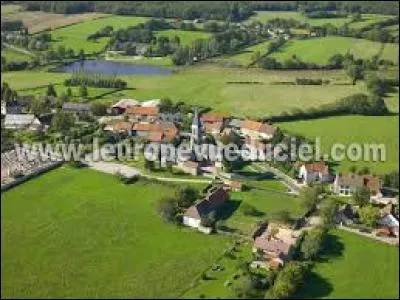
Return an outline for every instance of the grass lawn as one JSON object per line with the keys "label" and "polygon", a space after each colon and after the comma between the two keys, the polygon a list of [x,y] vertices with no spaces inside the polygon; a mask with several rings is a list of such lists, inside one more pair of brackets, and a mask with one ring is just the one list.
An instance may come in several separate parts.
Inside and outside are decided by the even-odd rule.
{"label": "grass lawn", "polygon": [[[212,270],[212,267],[205,272],[211,279],[207,280],[199,279],[195,282],[195,286],[183,294],[182,298],[186,299],[201,298],[201,297],[206,298],[236,299],[237,296],[234,290],[236,284],[240,282],[243,277],[242,271],[238,267],[239,262],[250,261],[252,257],[252,251],[250,242],[246,242],[236,247],[235,258],[223,256],[213,264],[223,267],[223,270]],[[229,286],[226,285],[227,281],[231,283]]]}
{"label": "grass lawn", "polygon": [[68,48],[73,48],[75,52],[82,49],[87,53],[101,52],[107,43],[108,38],[101,38],[96,41],[88,41],[87,37],[106,26],[113,26],[114,30],[126,27],[137,25],[146,21],[146,17],[120,16],[110,16],[108,17],[86,21],[81,23],[58,29],[51,32],[53,41],[52,44],[56,49],[58,45],[63,45]]}
{"label": "grass lawn", "polygon": [[[359,39],[335,36],[330,36],[326,37],[304,40],[294,40],[290,41],[270,56],[282,61],[289,59],[294,55],[304,61],[323,65],[328,63],[330,57],[336,54],[345,54],[349,51],[358,58],[370,58],[380,52],[381,47],[381,43],[371,41],[363,39]],[[398,45],[394,44],[384,46],[384,53],[381,58],[389,59],[396,63],[398,62]],[[387,46],[388,50],[385,50]]]}
{"label": "grass lawn", "polygon": [[[297,77],[320,78],[329,79],[332,83],[341,82],[347,82],[348,78],[343,71],[271,71],[254,69],[232,68],[222,68],[209,65],[181,68],[174,74],[167,76],[124,76],[130,89],[102,97],[102,101],[112,103],[121,98],[135,98],[141,100],[168,97],[175,101],[184,101],[189,104],[210,106],[213,110],[239,116],[264,117],[270,115],[274,115],[297,108],[305,108],[318,106],[327,103],[331,103],[339,99],[352,94],[365,91],[364,83],[360,82],[356,86],[343,84],[339,87],[333,84],[321,86],[277,85],[272,83],[280,81],[294,81]],[[12,88],[19,90],[25,88],[47,85],[49,83],[63,83],[64,79],[71,75],[63,73],[50,73],[30,71],[20,71],[2,73],[3,80],[9,83]],[[257,81],[264,84],[230,84],[227,82],[237,82],[239,81]]]}
{"label": "grass lawn", "polygon": [[394,61],[393,62],[398,65],[399,63],[399,45],[395,43],[386,43],[384,46],[384,47],[380,56],[382,59]]}
{"label": "grass lawn", "polygon": [[399,251],[397,247],[381,243],[347,232],[336,230],[331,233],[327,241],[322,261],[317,262],[311,274],[300,291],[296,298],[368,298],[372,299],[399,298]]}
{"label": "grass lawn", "polygon": [[341,26],[346,23],[350,22],[350,18],[324,18],[312,19],[308,18],[299,12],[293,11],[259,11],[246,22],[250,22],[255,20],[259,21],[263,23],[275,18],[288,19],[293,19],[300,22],[304,23],[308,23],[313,26],[319,26],[324,24],[329,23],[335,26]]}
{"label": "grass lawn", "polygon": [[160,57],[156,57],[134,56],[126,56],[119,53],[113,53],[107,52],[106,56],[106,60],[118,61],[123,62],[135,64],[146,65],[165,66],[170,67],[168,66],[173,66],[173,62],[172,61],[171,56]]}
{"label": "grass lawn", "polygon": [[[302,212],[302,208],[300,199],[290,195],[286,192],[287,188],[279,181],[271,179],[259,181],[248,181],[244,184],[254,187],[250,191],[236,192],[232,193],[230,199],[231,199],[230,206],[223,215],[229,216],[225,222],[228,227],[237,229],[244,233],[250,234],[255,228],[256,224],[260,220],[273,218],[274,214],[283,210],[288,210],[292,217],[298,217]],[[245,203],[255,207],[260,212],[260,216],[249,216],[245,215],[242,208]]]}
{"label": "grass lawn", "polygon": [[348,171],[350,166],[355,165],[359,169],[365,166],[369,167],[371,171],[380,174],[387,173],[394,170],[398,170],[399,141],[397,137],[399,133],[399,120],[398,116],[384,116],[380,117],[368,116],[341,116],[315,120],[280,123],[279,126],[291,132],[297,133],[309,138],[321,137],[321,143],[322,153],[330,153],[330,148],[333,143],[342,143],[346,145],[353,143],[362,143],[384,144],[386,149],[386,161],[382,162],[369,162],[359,161],[353,162],[347,159],[339,163],[340,165],[336,168],[340,171]]}
{"label": "grass lawn", "polygon": [[5,48],[1,50],[1,55],[5,57],[6,59],[6,61],[31,61],[33,57],[33,56],[21,52],[11,48]]}
{"label": "grass lawn", "polygon": [[123,185],[113,176],[85,169],[73,169],[65,167],[51,172],[2,194],[1,279],[1,297],[12,298],[74,298],[78,297],[91,298],[99,297],[122,298],[154,298],[163,297],[174,298],[188,288],[193,279],[220,257],[230,242],[230,238],[223,236],[209,236],[184,228],[180,228],[164,223],[157,215],[155,209],[156,201],[163,196],[170,195],[174,190],[174,186],[140,182],[133,185]]}
{"label": "grass lawn", "polygon": [[188,31],[171,29],[169,30],[158,31],[156,34],[157,37],[160,36],[168,37],[170,40],[177,36],[179,37],[181,45],[184,46],[188,46],[192,44],[195,40],[202,39],[206,39],[212,36],[212,34],[207,32],[199,31]]}

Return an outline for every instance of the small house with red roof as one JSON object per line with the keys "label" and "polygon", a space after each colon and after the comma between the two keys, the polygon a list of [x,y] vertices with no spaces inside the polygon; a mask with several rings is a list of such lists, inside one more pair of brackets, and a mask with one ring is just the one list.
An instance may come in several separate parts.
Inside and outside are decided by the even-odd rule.
{"label": "small house with red roof", "polygon": [[315,163],[310,163],[302,164],[299,169],[299,174],[298,176],[301,180],[303,184],[308,185],[316,183],[324,183],[332,181],[332,177],[329,172],[329,168],[327,164],[324,162],[313,162]]}

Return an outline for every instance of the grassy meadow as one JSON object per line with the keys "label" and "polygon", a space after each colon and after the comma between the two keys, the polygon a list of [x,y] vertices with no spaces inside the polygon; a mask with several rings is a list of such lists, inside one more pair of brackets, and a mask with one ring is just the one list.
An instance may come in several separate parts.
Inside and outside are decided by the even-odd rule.
{"label": "grassy meadow", "polygon": [[1,50],[1,55],[6,58],[6,61],[31,61],[33,57],[33,55],[29,55],[20,51],[10,48],[5,48]]}
{"label": "grassy meadow", "polygon": [[308,278],[296,297],[305,299],[316,298],[370,298],[372,299],[399,298],[399,252],[397,247],[381,243],[343,231],[336,230],[330,234],[324,248],[321,261],[317,262],[311,274]]}
{"label": "grassy meadow", "polygon": [[73,169],[66,167],[53,171],[2,194],[1,245],[2,254],[1,283],[1,296],[7,298],[75,298],[79,297],[90,298],[102,297],[119,298],[153,298],[164,297],[173,298],[178,296],[189,287],[192,280],[221,256],[230,242],[230,238],[223,236],[208,236],[186,228],[180,228],[164,223],[156,213],[155,203],[161,196],[171,195],[174,191],[174,186],[140,182],[133,185],[123,185],[113,176],[85,169]]}
{"label": "grassy meadow", "polygon": [[[281,182],[273,179],[266,179],[268,180],[256,181],[251,181],[245,182],[246,185],[251,186],[251,191],[236,192],[232,193],[230,199],[231,201],[229,209],[223,215],[223,219],[226,219],[226,224],[228,227],[236,229],[245,234],[250,234],[255,230],[258,221],[268,219],[273,219],[274,214],[284,210],[288,211],[293,218],[300,216],[302,212],[302,207],[300,199],[288,194],[287,189]],[[260,212],[260,216],[249,216],[244,214],[243,207],[247,205],[250,205],[254,207]]]}
{"label": "grassy meadow", "polygon": [[258,51],[262,55],[266,53],[268,49],[268,45],[270,44],[270,41],[266,41],[259,43],[243,49],[237,53],[236,54],[224,56],[223,59],[227,59],[228,60],[233,61],[243,66],[248,66],[251,62],[252,64],[252,56]]}
{"label": "grassy meadow", "polygon": [[[339,87],[334,83],[343,84],[349,81],[343,71],[272,71],[252,69],[222,68],[209,65],[180,68],[174,74],[167,76],[148,76],[142,75],[121,77],[128,82],[129,89],[102,97],[99,101],[111,103],[121,98],[135,98],[141,100],[168,97],[175,101],[184,101],[189,104],[208,106],[217,111],[245,117],[264,117],[281,113],[285,111],[289,112],[295,108],[305,108],[318,106],[327,103],[331,103],[339,99],[352,94],[365,91],[364,83],[360,82],[355,86],[346,84]],[[64,79],[71,75],[64,73],[50,73],[34,71],[21,71],[2,73],[3,80],[10,83],[11,87],[18,90],[43,86],[52,83],[63,84]],[[290,81],[294,82],[297,77],[322,78],[331,80],[332,84],[320,86],[300,85],[279,85],[274,83],[284,81]],[[255,81],[262,84],[243,84],[234,82]],[[242,103],[248,103],[245,107]]]}
{"label": "grassy meadow", "polygon": [[102,51],[107,43],[108,39],[106,38],[101,38],[96,41],[88,41],[87,37],[106,26],[112,26],[116,30],[125,27],[137,25],[146,21],[146,17],[118,16],[109,16],[103,18],[92,20],[62,28],[52,31],[52,43],[53,47],[57,47],[59,45],[63,45],[68,48],[72,48],[76,51],[82,49],[87,53],[94,53]]}
{"label": "grassy meadow", "polygon": [[159,31],[156,34],[157,38],[159,36],[167,37],[170,39],[175,38],[173,37],[178,36],[180,40],[181,45],[184,46],[188,46],[192,44],[195,40],[202,39],[206,39],[212,36],[212,34],[207,32],[199,31],[188,31],[180,30],[171,29],[167,30]]}
{"label": "grassy meadow", "polygon": [[19,5],[15,4],[8,4],[6,5],[1,5],[1,16],[4,16],[12,14],[20,11],[23,8]]}
{"label": "grassy meadow", "polygon": [[381,47],[383,47],[381,58],[387,59],[393,61],[394,63],[398,63],[398,44],[384,44],[384,46],[380,43],[362,39],[358,39],[346,37],[332,36],[305,40],[294,40],[290,41],[271,55],[273,57],[280,61],[283,61],[291,58],[295,55],[303,61],[313,63],[322,64],[320,65],[328,64],[329,58],[336,54],[340,54],[345,55],[348,51],[358,58],[370,58],[375,55],[380,54],[381,50]]}
{"label": "grassy meadow", "polygon": [[385,116],[381,117],[367,116],[341,116],[315,120],[300,121],[281,123],[278,125],[287,131],[302,135],[313,140],[316,136],[321,138],[321,148],[323,152],[320,154],[330,153],[331,146],[336,143],[341,143],[348,145],[355,142],[360,143],[384,144],[386,149],[386,161],[367,162],[361,161],[353,162],[348,159],[342,161],[338,167],[338,171],[349,171],[349,168],[354,165],[359,169],[365,166],[370,168],[371,172],[379,174],[387,173],[398,169],[399,159],[399,140],[396,138],[399,133],[399,120],[398,116]]}
{"label": "grassy meadow", "polygon": [[255,15],[250,18],[247,22],[255,21],[259,21],[264,23],[272,19],[278,18],[285,19],[293,19],[300,22],[309,24],[313,26],[319,26],[324,24],[329,23],[335,26],[341,26],[347,23],[352,19],[348,18],[318,18],[314,19],[308,18],[301,13],[296,11],[258,11]]}

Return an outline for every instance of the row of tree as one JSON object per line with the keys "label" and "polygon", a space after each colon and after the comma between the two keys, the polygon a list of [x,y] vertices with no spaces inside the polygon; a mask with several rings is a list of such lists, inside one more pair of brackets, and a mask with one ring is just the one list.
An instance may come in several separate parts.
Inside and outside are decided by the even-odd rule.
{"label": "row of tree", "polygon": [[121,89],[126,88],[127,82],[115,76],[109,76],[99,73],[91,73],[83,71],[77,71],[72,74],[72,77],[65,80],[64,83],[67,86],[88,86],[104,88],[117,88]]}

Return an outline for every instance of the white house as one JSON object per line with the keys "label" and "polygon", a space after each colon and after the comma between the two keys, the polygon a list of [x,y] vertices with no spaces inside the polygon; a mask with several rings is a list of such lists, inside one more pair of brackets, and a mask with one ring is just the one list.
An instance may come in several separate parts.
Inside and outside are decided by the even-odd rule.
{"label": "white house", "polygon": [[319,162],[315,163],[310,163],[301,165],[299,169],[299,173],[298,177],[302,180],[303,184],[310,185],[308,184],[319,183],[323,183],[331,181],[332,178],[329,172],[328,164],[327,166],[324,162]]}
{"label": "white house", "polygon": [[337,174],[333,184],[333,192],[341,196],[351,196],[357,189],[362,187],[366,187],[370,190],[371,194],[371,198],[382,198],[381,187],[381,182],[379,178],[375,176],[369,175],[344,174]]}
{"label": "white house", "polygon": [[9,129],[25,129],[33,131],[37,131],[41,129],[42,125],[40,121],[32,114],[6,114],[4,122],[4,128]]}

